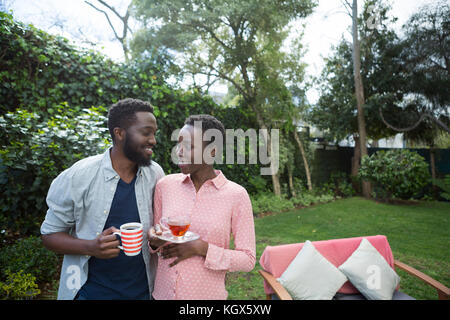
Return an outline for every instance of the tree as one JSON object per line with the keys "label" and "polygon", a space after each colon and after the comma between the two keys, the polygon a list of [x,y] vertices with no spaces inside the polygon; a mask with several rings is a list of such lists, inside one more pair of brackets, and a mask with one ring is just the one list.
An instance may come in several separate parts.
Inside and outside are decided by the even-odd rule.
{"label": "tree", "polygon": [[385,117],[381,107],[379,111],[380,117],[386,126],[398,132],[404,132],[405,138],[416,143],[424,143],[430,147],[430,158],[432,181],[436,179],[435,153],[436,141],[443,131],[450,133],[450,114],[449,110],[450,96],[450,78],[449,74],[450,66],[449,57],[450,47],[449,43],[450,29],[450,5],[445,1],[439,1],[431,5],[423,6],[417,13],[413,14],[404,26],[405,38],[396,45],[400,48],[399,61],[406,80],[404,90],[409,96],[401,113],[401,117]]}
{"label": "tree", "polygon": [[[361,64],[360,68],[361,78],[364,85],[364,117],[368,125],[366,126],[367,137],[374,141],[394,135],[395,131],[385,126],[379,118],[378,108],[381,104],[388,115],[395,115],[400,109],[399,105],[404,97],[402,92],[405,81],[400,72],[400,67],[395,60],[398,55],[399,48],[394,46],[397,36],[390,26],[396,19],[388,17],[389,7],[384,1],[367,1],[361,14],[358,25],[361,37],[360,56]],[[327,140],[339,141],[352,135],[355,142],[355,146],[351,174],[355,178],[358,172],[362,154],[358,122],[358,114],[355,109],[356,102],[355,71],[353,60],[353,44],[342,38],[341,42],[335,48],[331,56],[326,59],[325,67],[319,80],[321,94],[317,104],[313,107],[309,114],[309,121],[325,133]],[[375,7],[377,15],[377,23],[376,27],[369,23]]]}
{"label": "tree", "polygon": [[[368,155],[367,147],[366,143],[367,139],[365,118],[364,113],[364,106],[365,102],[364,93],[364,88],[361,75],[361,60],[360,45],[358,33],[358,29],[357,0],[353,0],[352,9],[352,29],[353,45],[352,49],[354,82],[355,82],[355,93],[357,105],[357,115],[359,142],[361,157],[362,158]],[[362,183],[362,192],[365,197],[370,197],[370,184],[364,180]]]}
{"label": "tree", "polygon": [[[266,112],[281,104],[274,103],[286,90],[276,92],[277,96],[271,97],[260,88],[270,83],[272,88],[281,84],[280,79],[270,64],[274,61],[268,53],[278,54],[286,34],[285,27],[294,20],[305,17],[311,13],[315,3],[311,0],[291,1],[282,1],[268,0],[264,1],[252,0],[245,1],[231,0],[198,1],[170,0],[151,1],[147,0],[139,0],[135,2],[137,18],[145,23],[146,28],[137,33],[133,41],[133,48],[161,47],[176,53],[182,53],[184,58],[181,69],[187,75],[197,76],[202,75],[206,77],[206,86],[217,79],[224,80],[234,86],[255,116],[260,129],[270,129],[274,124],[273,117]],[[274,193],[279,195],[281,190],[278,176],[271,167]],[[266,145],[271,146],[270,132],[267,136]],[[287,101],[282,97],[281,101]]]}
{"label": "tree", "polygon": [[397,44],[401,49],[399,60],[405,75],[408,79],[404,90],[411,95],[409,106],[402,114],[403,119],[407,118],[409,121],[402,125],[396,125],[394,120],[384,116],[380,108],[380,116],[386,125],[396,131],[403,132],[409,132],[415,130],[422,122],[432,121],[442,130],[450,133],[450,115],[448,107],[450,103],[450,73],[450,59],[449,55],[450,49],[449,41],[450,31],[450,5],[445,1],[438,1],[433,4],[423,6],[417,13],[413,14],[404,26],[405,38]]}

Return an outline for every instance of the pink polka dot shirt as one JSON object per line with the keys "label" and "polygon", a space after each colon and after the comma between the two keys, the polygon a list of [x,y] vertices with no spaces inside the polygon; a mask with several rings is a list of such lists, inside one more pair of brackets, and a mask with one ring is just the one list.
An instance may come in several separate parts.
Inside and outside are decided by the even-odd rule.
{"label": "pink polka dot shirt", "polygon": [[[166,176],[156,184],[154,198],[154,224],[159,223],[161,218],[171,215],[189,214],[191,218],[191,224],[189,230],[198,234],[202,240],[208,242],[208,249],[206,257],[196,256],[184,260],[172,267],[168,267],[176,258],[165,259],[159,258],[154,287],[153,296],[156,300],[165,299],[176,300],[180,299],[201,300],[213,300],[226,299],[228,294],[225,288],[225,272],[243,271],[248,272],[254,268],[256,259],[254,222],[251,203],[245,188],[231,181],[227,180],[220,170],[215,170],[217,176],[213,179],[206,181],[197,192],[189,175],[181,174],[174,174]],[[231,234],[233,234],[235,249],[229,248]]]}

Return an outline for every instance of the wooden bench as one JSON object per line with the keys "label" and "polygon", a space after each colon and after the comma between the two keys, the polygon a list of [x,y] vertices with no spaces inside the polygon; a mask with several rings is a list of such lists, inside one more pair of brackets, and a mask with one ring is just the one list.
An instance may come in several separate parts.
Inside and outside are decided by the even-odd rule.
{"label": "wooden bench", "polygon": [[[265,290],[267,299],[272,299],[274,295],[281,300],[292,300],[292,298],[285,288],[276,280],[280,276],[302,248],[303,243],[266,247],[260,259],[260,264],[264,270],[259,270],[260,275],[263,277]],[[400,269],[423,281],[435,289],[440,300],[448,300],[450,296],[450,289],[445,286],[441,283],[433,279],[429,276],[419,271],[414,268],[394,259],[389,245],[385,236],[379,235],[366,237],[376,248],[380,253],[384,257],[391,267]],[[313,242],[316,249],[326,258],[337,267],[345,261],[358,246],[363,237],[338,239]],[[338,292],[344,295],[359,294],[357,289],[347,281]],[[333,246],[332,248],[335,253],[331,255],[329,253],[329,246]],[[404,294],[404,296],[412,298]]]}

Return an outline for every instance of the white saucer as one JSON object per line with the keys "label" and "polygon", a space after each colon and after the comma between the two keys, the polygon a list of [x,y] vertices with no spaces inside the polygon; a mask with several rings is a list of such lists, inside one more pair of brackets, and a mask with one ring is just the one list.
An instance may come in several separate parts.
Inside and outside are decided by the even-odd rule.
{"label": "white saucer", "polygon": [[155,234],[156,237],[162,240],[167,241],[174,243],[183,243],[188,242],[199,239],[200,237],[199,235],[193,232],[189,231],[186,232],[183,238],[180,237],[180,238],[173,236],[171,232],[169,231],[164,231],[161,235],[157,235]]}

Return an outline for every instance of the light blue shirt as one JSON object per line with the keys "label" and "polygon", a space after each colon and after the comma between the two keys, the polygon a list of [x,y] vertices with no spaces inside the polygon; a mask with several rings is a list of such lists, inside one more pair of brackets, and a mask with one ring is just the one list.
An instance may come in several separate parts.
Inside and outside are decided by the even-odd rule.
{"label": "light blue shirt", "polygon": [[[79,161],[61,173],[51,184],[47,197],[48,210],[44,221],[41,226],[41,234],[45,235],[60,232],[67,232],[76,238],[91,240],[96,238],[103,231],[120,177],[113,168],[110,156],[110,148],[103,154],[89,157]],[[153,196],[155,184],[164,174],[163,169],[153,160],[151,166],[138,168],[135,186],[136,199],[140,218],[144,231],[144,244],[147,244],[147,231],[153,224]],[[58,293],[58,299],[72,300],[79,290],[87,280],[89,255],[65,255],[63,262]],[[142,253],[146,267],[150,294],[151,298],[157,263],[157,257],[149,253],[148,246],[143,244]]]}

